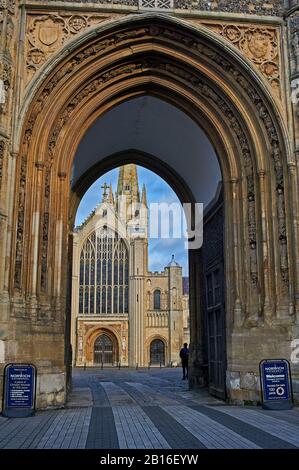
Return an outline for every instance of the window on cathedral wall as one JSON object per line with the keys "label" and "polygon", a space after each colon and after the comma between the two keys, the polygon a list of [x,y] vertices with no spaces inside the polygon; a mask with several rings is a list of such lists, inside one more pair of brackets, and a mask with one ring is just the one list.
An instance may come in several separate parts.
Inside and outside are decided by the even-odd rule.
{"label": "window on cathedral wall", "polygon": [[79,314],[123,314],[128,313],[128,297],[129,269],[128,252],[125,242],[121,239],[111,230],[106,227],[93,232],[86,240],[81,251],[80,258]]}
{"label": "window on cathedral wall", "polygon": [[159,291],[158,289],[154,291],[154,309],[156,310],[160,310],[161,308],[161,294],[160,289]]}

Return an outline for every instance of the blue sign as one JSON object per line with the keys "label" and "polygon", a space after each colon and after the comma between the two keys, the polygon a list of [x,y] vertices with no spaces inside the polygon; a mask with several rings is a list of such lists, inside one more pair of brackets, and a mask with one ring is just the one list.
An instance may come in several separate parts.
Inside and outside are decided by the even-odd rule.
{"label": "blue sign", "polygon": [[[289,368],[289,364],[287,360],[282,359],[280,360],[265,360],[261,361],[260,366],[263,400],[263,404],[266,404],[266,408],[271,408],[270,402],[273,404],[273,409],[279,409],[279,407],[284,408],[288,403],[292,403],[292,395]],[[282,402],[286,402],[283,405]]]}
{"label": "blue sign", "polygon": [[28,364],[8,364],[5,369],[4,396],[4,403],[3,414],[7,416],[26,416],[32,414],[35,404],[35,394],[36,372],[35,366]]}

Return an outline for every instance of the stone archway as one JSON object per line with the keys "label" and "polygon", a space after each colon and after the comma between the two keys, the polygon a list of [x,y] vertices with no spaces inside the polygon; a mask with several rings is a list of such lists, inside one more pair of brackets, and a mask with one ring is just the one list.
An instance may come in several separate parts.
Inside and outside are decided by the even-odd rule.
{"label": "stone archway", "polygon": [[[149,366],[154,365],[159,365],[160,367],[160,361],[162,366],[163,365],[168,365],[169,351],[169,345],[165,337],[162,336],[158,334],[154,334],[147,339],[145,346],[144,355],[145,353],[145,361]],[[163,343],[163,353],[164,361],[160,360],[156,363],[152,363],[151,361],[152,345],[156,342]]]}
{"label": "stone archway", "polygon": [[110,330],[102,328],[93,329],[93,330],[87,338],[85,358],[86,358],[86,364],[93,365],[106,365],[115,366],[119,361],[119,340],[116,336],[114,332]]}
{"label": "stone archway", "polygon": [[[226,277],[229,281],[226,291],[228,360],[227,365],[228,396],[231,401],[258,398],[256,385],[259,359],[273,355],[273,343],[276,343],[275,355],[290,357],[290,341],[297,333],[295,324],[298,320],[298,256],[296,252],[297,232],[291,217],[291,208],[296,202],[297,179],[289,152],[287,136],[280,106],[271,95],[267,84],[252,69],[247,61],[212,32],[200,27],[194,28],[183,21],[158,14],[147,14],[128,17],[94,29],[62,51],[60,61],[56,58],[49,63],[46,76],[41,74],[28,96],[22,114],[14,203],[14,218],[9,239],[10,266],[7,272],[10,301],[5,307],[10,318],[7,361],[23,358],[37,358],[41,381],[50,373],[58,374],[61,381],[61,396],[53,400],[52,390],[38,389],[38,404],[55,404],[65,398],[65,372],[69,357],[65,354],[65,323],[67,291],[67,254],[70,208],[69,192],[72,162],[77,146],[90,125],[107,110],[128,99],[148,93],[172,103],[186,113],[206,131],[217,152],[223,176],[226,213],[225,224]],[[191,336],[194,383],[201,383],[200,369],[202,364],[200,304],[197,288],[200,267],[198,253],[193,250],[190,254]],[[29,326],[31,335],[23,335]]]}
{"label": "stone archway", "polygon": [[150,365],[165,365],[165,343],[159,338],[154,338],[150,343]]}

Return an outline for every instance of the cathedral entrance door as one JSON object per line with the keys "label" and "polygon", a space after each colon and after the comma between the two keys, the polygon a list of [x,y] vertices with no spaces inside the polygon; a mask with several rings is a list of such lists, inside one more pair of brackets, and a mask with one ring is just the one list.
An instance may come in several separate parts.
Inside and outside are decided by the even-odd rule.
{"label": "cathedral entrance door", "polygon": [[150,351],[150,364],[153,365],[160,365],[160,364],[164,365],[165,363],[165,350],[163,341],[162,341],[158,339],[151,342]]}
{"label": "cathedral entrance door", "polygon": [[103,334],[97,338],[94,344],[94,364],[114,365],[113,364],[113,343],[109,336]]}
{"label": "cathedral entrance door", "polygon": [[225,372],[226,368],[225,359],[226,355],[225,338],[225,320],[224,297],[223,285],[222,264],[219,264],[211,269],[206,273],[206,298],[207,312],[208,334],[208,352],[209,374],[209,390],[211,394],[220,398],[225,399],[226,390],[225,385]]}

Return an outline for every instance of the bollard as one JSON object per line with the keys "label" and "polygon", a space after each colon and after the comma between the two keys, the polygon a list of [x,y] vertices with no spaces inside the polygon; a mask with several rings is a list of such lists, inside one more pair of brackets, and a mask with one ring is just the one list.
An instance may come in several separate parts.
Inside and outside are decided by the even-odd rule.
{"label": "bollard", "polygon": [[148,371],[150,368],[150,361],[148,364]]}
{"label": "bollard", "polygon": [[162,362],[160,360],[160,368],[162,368]]}
{"label": "bollard", "polygon": [[101,364],[101,370],[103,370],[103,361]]}
{"label": "bollard", "polygon": [[136,363],[136,370],[138,370],[138,363]]}
{"label": "bollard", "polygon": [[84,362],[84,370],[86,370],[86,362]]}
{"label": "bollard", "polygon": [[118,368],[120,371],[121,366],[120,361],[118,364]]}

